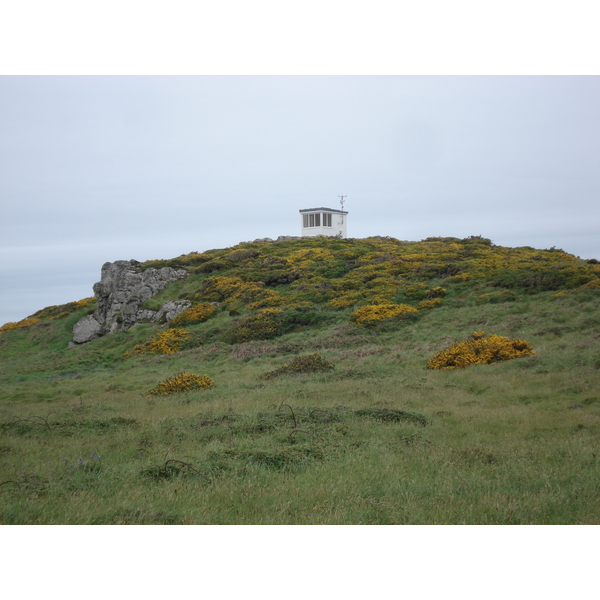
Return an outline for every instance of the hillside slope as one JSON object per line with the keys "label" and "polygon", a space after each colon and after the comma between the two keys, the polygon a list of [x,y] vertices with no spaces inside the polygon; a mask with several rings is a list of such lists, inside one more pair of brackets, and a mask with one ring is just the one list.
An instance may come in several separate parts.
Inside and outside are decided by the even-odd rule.
{"label": "hillside slope", "polygon": [[[192,307],[167,324],[145,323],[69,348],[74,324],[97,308],[93,298],[41,310],[24,321],[0,327],[0,426],[2,430],[0,492],[4,501],[0,518],[3,523],[596,523],[600,521],[598,443],[600,428],[600,263],[581,260],[558,249],[504,248],[480,237],[402,242],[392,238],[342,239],[321,238],[251,243],[139,264],[139,270],[169,266],[188,273],[146,302],[145,309],[156,310],[168,300],[188,300]],[[513,360],[459,369],[425,369],[433,355],[475,333],[480,337],[494,334],[527,342],[535,353]],[[180,372],[209,376],[216,386],[167,396],[145,395]]]}

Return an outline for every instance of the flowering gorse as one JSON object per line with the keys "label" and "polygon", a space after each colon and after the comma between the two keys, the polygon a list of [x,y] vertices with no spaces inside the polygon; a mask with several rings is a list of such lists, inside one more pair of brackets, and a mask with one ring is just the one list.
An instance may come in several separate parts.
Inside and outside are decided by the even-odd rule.
{"label": "flowering gorse", "polygon": [[189,338],[190,333],[183,329],[173,328],[156,335],[146,342],[135,346],[133,350],[125,353],[124,357],[129,357],[137,355],[152,354],[171,354],[177,352],[181,349],[181,345]]}
{"label": "flowering gorse", "polygon": [[183,372],[175,376],[168,378],[161,382],[154,388],[145,393],[146,396],[163,396],[201,389],[209,389],[215,387],[215,382],[207,375],[200,376]]}
{"label": "flowering gorse", "polygon": [[94,297],[89,297],[76,301],[61,305],[49,306],[33,314],[33,316],[42,319],[57,319],[68,315],[75,311],[84,308],[86,308],[97,299]]}
{"label": "flowering gorse", "polygon": [[420,310],[426,309],[430,309],[440,305],[443,304],[443,300],[440,298],[432,298],[434,299],[424,300],[418,303],[417,308]]}
{"label": "flowering gorse", "polygon": [[448,369],[463,368],[475,364],[490,364],[525,356],[535,354],[530,344],[524,340],[508,338],[494,334],[487,336],[485,331],[472,332],[471,339],[456,343],[432,357],[427,364],[426,369]]}
{"label": "flowering gorse", "polygon": [[260,282],[248,282],[243,280],[239,277],[211,277],[204,280],[197,296],[204,299],[222,302],[225,306],[229,306],[237,304],[247,304],[264,300],[272,296],[272,290],[265,289],[264,283]]}
{"label": "flowering gorse", "polygon": [[403,315],[419,313],[417,309],[409,305],[403,304],[380,304],[378,305],[371,305],[362,307],[354,311],[350,316],[350,320],[357,326],[365,326],[372,325],[378,322]]}
{"label": "flowering gorse", "polygon": [[218,309],[209,303],[199,303],[187,309],[172,319],[169,323],[169,327],[181,327],[190,324],[204,322],[214,314]]}
{"label": "flowering gorse", "polygon": [[90,297],[78,301],[72,302],[62,305],[50,306],[40,310],[28,317],[17,322],[10,322],[5,324],[0,327],[0,334],[12,331],[19,329],[26,328],[39,323],[43,320],[48,320],[59,319],[68,315],[75,311],[89,306],[96,298]]}
{"label": "flowering gorse", "polygon": [[34,317],[28,317],[17,322],[9,322],[5,324],[0,327],[0,334],[12,331],[18,329],[34,325],[40,322],[40,320]]}

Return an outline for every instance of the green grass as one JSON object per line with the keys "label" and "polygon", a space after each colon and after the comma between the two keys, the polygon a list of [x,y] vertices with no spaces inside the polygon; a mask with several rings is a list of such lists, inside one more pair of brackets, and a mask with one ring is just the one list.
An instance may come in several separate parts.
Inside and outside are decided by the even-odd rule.
{"label": "green grass", "polygon": [[[578,288],[558,297],[555,291],[517,291],[514,301],[480,302],[478,297],[494,288],[458,282],[441,306],[424,312],[414,321],[391,320],[367,329],[348,324],[351,309],[326,312],[316,325],[300,325],[275,338],[230,345],[220,337],[233,320],[224,309],[206,322],[189,328],[203,343],[171,355],[149,355],[123,359],[123,354],[162,329],[146,324],[68,349],[71,327],[87,310],[0,335],[0,522],[10,524],[600,524],[600,315],[598,290]],[[432,371],[424,368],[431,355],[477,330],[528,340],[537,354],[493,365],[477,365],[464,370]],[[182,371],[211,376],[216,388],[157,398],[143,395],[157,383]],[[266,380],[260,376],[291,363],[295,357],[316,353],[336,367],[331,372],[290,374]],[[428,288],[441,280],[429,279]]]}

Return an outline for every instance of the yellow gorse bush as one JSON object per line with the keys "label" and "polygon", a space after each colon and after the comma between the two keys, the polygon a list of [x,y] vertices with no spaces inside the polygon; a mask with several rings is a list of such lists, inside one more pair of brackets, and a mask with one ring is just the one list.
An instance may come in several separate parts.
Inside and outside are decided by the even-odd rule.
{"label": "yellow gorse bush", "polygon": [[264,290],[262,297],[258,300],[249,304],[248,305],[248,309],[252,310],[270,307],[282,306],[290,303],[293,300],[288,296],[283,296],[280,292],[273,290]]}
{"label": "yellow gorse bush", "polygon": [[342,309],[355,305],[370,304],[374,302],[389,304],[404,284],[403,280],[396,278],[399,271],[396,260],[374,264],[369,263],[355,268],[349,273],[342,277],[330,282],[324,299],[328,299],[327,308]]}
{"label": "yellow gorse bush", "polygon": [[36,312],[33,316],[40,319],[57,319],[68,315],[77,310],[88,307],[97,298],[93,297],[89,297],[76,301],[61,305],[48,306],[41,310]]}
{"label": "yellow gorse bush", "polygon": [[217,308],[209,303],[199,303],[187,309],[172,319],[169,323],[169,327],[178,327],[194,323],[198,323],[206,321],[210,317],[217,311]]}
{"label": "yellow gorse bush", "polygon": [[75,309],[79,309],[84,308],[88,306],[95,300],[95,297],[89,297],[75,302]]}
{"label": "yellow gorse bush", "polygon": [[430,309],[440,305],[443,304],[443,300],[440,298],[435,298],[428,300],[424,300],[418,303],[417,307],[419,310],[426,309]]}
{"label": "yellow gorse bush", "polygon": [[455,282],[463,282],[468,280],[471,279],[471,274],[467,272],[463,272],[451,277],[450,279]]}
{"label": "yellow gorse bush", "polygon": [[238,277],[212,277],[206,279],[203,283],[198,295],[207,299],[225,303],[226,305],[238,303],[242,303],[246,304],[263,300],[271,299],[276,292],[266,289],[263,282],[247,282]]}
{"label": "yellow gorse bush", "polygon": [[173,328],[156,335],[146,342],[135,346],[133,351],[128,352],[123,356],[129,357],[137,355],[150,354],[171,354],[180,350],[182,343],[189,339],[190,333],[183,329]]}
{"label": "yellow gorse bush", "polygon": [[31,326],[39,323],[44,319],[57,319],[68,315],[76,310],[87,307],[95,298],[91,297],[63,305],[50,306],[43,309],[26,318],[16,322],[10,322],[5,324],[0,327],[0,334]]}
{"label": "yellow gorse bush", "polygon": [[0,334],[26,327],[37,324],[41,321],[34,317],[28,317],[17,322],[9,322],[5,324],[0,327]]}
{"label": "yellow gorse bush", "polygon": [[583,285],[582,287],[588,289],[600,289],[600,279],[596,278]]}
{"label": "yellow gorse bush", "polygon": [[402,315],[413,313],[418,313],[417,309],[409,305],[403,304],[380,304],[361,307],[355,311],[350,315],[350,319],[356,326],[365,326],[374,324],[378,322]]}
{"label": "yellow gorse bush", "polygon": [[215,387],[215,383],[207,374],[200,376],[184,372],[175,376],[168,378],[161,382],[154,388],[145,393],[146,396],[165,396],[200,389],[209,389]]}
{"label": "yellow gorse bush", "polygon": [[426,369],[448,369],[463,368],[475,364],[491,364],[524,356],[535,354],[534,350],[528,342],[518,339],[513,339],[493,334],[485,336],[485,331],[472,332],[471,339],[456,343],[432,357],[427,364]]}
{"label": "yellow gorse bush", "polygon": [[311,248],[309,249],[303,249],[292,252],[287,258],[288,262],[293,265],[301,265],[314,262],[327,260],[333,258],[333,255],[331,251],[321,248]]}
{"label": "yellow gorse bush", "polygon": [[395,304],[403,294],[408,304],[443,297],[454,291],[451,286],[468,282],[473,287],[480,283],[501,289],[493,295],[483,297],[478,301],[495,303],[516,300],[509,290],[533,292],[575,288],[600,275],[600,265],[588,264],[559,250],[536,250],[532,248],[503,248],[479,236],[462,239],[454,238],[428,238],[420,242],[407,242],[377,236],[360,240],[306,239],[281,243],[244,243],[225,252],[217,250],[206,253],[207,264],[219,263],[219,268],[201,270],[207,274],[220,269],[224,271],[221,276],[205,278],[194,294],[197,301],[221,301],[225,308],[254,310],[270,307],[288,308],[299,302],[321,304],[327,309],[340,310],[376,304]]}

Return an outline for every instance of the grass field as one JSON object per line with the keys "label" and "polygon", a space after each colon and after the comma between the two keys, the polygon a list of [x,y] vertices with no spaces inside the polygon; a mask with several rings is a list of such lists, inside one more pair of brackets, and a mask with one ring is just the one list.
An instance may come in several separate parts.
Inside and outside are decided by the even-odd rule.
{"label": "grass field", "polygon": [[[454,279],[454,288],[438,273],[418,274],[431,290],[442,284],[449,290],[443,303],[412,318],[399,316],[363,328],[352,323],[351,313],[362,304],[357,295],[349,306],[330,306],[335,293],[312,306],[312,323],[296,323],[271,337],[242,342],[231,339],[231,319],[265,309],[241,304],[237,296],[206,321],[185,326],[195,342],[174,353],[124,355],[166,328],[145,324],[68,349],[73,324],[95,306],[73,306],[68,314],[5,330],[0,337],[0,522],[9,524],[600,524],[600,291],[589,285],[561,285],[556,289],[525,290],[506,284],[515,297],[484,303],[480,298],[499,289]],[[481,330],[529,341],[536,354],[495,364],[474,365],[463,369],[426,370],[427,361],[438,351]],[[145,395],[160,382],[183,371],[212,378],[216,387],[166,396]],[[316,353],[335,367],[333,371],[263,376],[298,357]],[[414,280],[404,285],[404,298],[387,301],[420,302]],[[283,295],[291,284],[279,279],[271,288]],[[192,284],[184,284],[176,294],[189,294]],[[199,277],[213,276],[208,268]]]}

